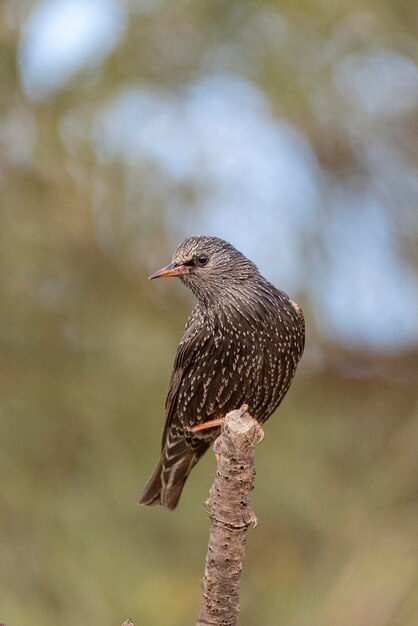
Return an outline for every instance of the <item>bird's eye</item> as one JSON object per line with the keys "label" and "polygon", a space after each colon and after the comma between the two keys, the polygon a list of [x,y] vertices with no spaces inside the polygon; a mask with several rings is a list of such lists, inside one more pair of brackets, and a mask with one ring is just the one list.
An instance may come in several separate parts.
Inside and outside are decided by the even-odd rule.
{"label": "bird's eye", "polygon": [[208,255],[204,254],[203,254],[196,256],[196,261],[198,265],[203,267],[204,266],[208,263],[209,259]]}

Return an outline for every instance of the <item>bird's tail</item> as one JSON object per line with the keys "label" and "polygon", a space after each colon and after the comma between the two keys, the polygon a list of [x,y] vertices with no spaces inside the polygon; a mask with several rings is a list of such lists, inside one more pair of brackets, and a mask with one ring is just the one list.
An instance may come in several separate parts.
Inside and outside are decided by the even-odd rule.
{"label": "bird's tail", "polygon": [[154,473],[140,496],[138,503],[146,506],[161,505],[172,511],[176,507],[184,485],[191,470],[203,454],[207,449],[209,444],[202,441],[200,446],[196,449],[190,449],[184,440],[180,440],[173,445],[164,447],[162,453],[160,461]]}

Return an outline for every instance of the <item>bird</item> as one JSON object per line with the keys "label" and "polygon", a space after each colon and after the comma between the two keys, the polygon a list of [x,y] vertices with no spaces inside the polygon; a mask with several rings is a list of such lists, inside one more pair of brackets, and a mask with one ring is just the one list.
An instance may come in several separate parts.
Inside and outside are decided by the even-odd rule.
{"label": "bird", "polygon": [[160,460],[154,473],[140,496],[138,503],[144,505],[161,505],[170,510],[175,509],[190,471],[219,435],[221,427],[205,428],[244,404],[248,405],[250,414],[261,426],[280,404],[289,388],[304,350],[305,338],[305,323],[302,308],[262,276],[255,264],[228,242],[218,237],[201,235],[186,238],[175,250],[171,263],[149,276],[150,280],[165,277],[179,277],[182,283],[192,291],[197,301],[188,319],[176,353],[165,405],[165,425],[163,433]]}

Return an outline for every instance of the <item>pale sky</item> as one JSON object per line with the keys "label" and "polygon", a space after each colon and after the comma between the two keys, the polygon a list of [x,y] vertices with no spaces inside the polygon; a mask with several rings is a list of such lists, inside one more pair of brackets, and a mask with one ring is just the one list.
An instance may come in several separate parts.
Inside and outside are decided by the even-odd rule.
{"label": "pale sky", "polygon": [[[350,345],[367,345],[373,348],[400,348],[418,340],[418,290],[415,278],[397,254],[391,239],[391,226],[372,188],[356,194],[331,187],[333,212],[328,223],[324,224],[325,250],[329,260],[322,275],[319,264],[316,273],[301,267],[301,246],[318,225],[317,214],[321,207],[325,176],[305,138],[285,121],[274,117],[267,98],[253,82],[233,74],[219,74],[199,78],[174,92],[141,84],[123,88],[99,108],[90,138],[100,158],[110,161],[123,160],[132,177],[140,166],[151,162],[169,186],[184,183],[196,184],[205,189],[199,200],[197,214],[186,211],[180,206],[167,207],[176,237],[199,233],[215,234],[228,239],[254,260],[267,277],[286,290],[295,292],[304,281],[312,297],[318,321],[324,330]],[[48,99],[87,65],[97,66],[118,44],[126,28],[127,16],[120,3],[109,0],[45,0],[34,7],[23,27],[19,57],[21,80],[28,98],[36,100]],[[389,117],[418,104],[418,69],[411,61],[392,51],[380,50],[362,59],[354,55],[336,68],[336,86],[353,105],[353,115]],[[391,146],[381,145],[364,152],[369,170],[378,177],[382,176],[380,154],[396,180],[393,187],[412,184],[405,178],[407,170],[391,153]],[[384,81],[377,86],[373,83],[376,67],[383,68]],[[180,232],[175,226],[179,213],[182,217]]]}

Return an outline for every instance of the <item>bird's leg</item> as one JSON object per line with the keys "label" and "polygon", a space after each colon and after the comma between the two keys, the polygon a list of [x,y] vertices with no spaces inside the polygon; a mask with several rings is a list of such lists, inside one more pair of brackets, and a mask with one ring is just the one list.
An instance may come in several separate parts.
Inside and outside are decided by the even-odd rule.
{"label": "bird's leg", "polygon": [[224,421],[224,417],[220,417],[202,423],[190,428],[189,427],[189,432],[196,433],[194,432],[199,432],[206,429],[217,427],[222,425]]}
{"label": "bird's leg", "polygon": [[[202,423],[190,428],[189,427],[189,432],[193,433],[202,431],[211,428],[218,427],[222,425],[224,421],[224,417],[220,417]],[[219,460],[219,445],[220,441],[218,436],[213,445],[212,448],[215,453],[217,464]]]}
{"label": "bird's leg", "polygon": [[[207,429],[221,426],[224,421],[224,417],[219,417],[202,423],[190,428],[189,427],[189,432],[195,433],[200,432]],[[263,441],[265,434],[263,429],[260,423],[256,419],[252,417],[256,427],[256,444],[260,443]],[[219,452],[220,436],[214,442],[212,446],[213,451],[215,454],[218,463],[220,450]]]}
{"label": "bird's leg", "polygon": [[[189,427],[189,432],[193,433],[202,431],[211,428],[217,427],[222,425],[224,421],[224,417],[220,417],[202,423],[190,428]],[[257,444],[262,442],[264,438],[265,434],[263,429],[260,423],[253,417],[252,418],[256,426],[256,442]],[[215,454],[217,454],[215,450]]]}

